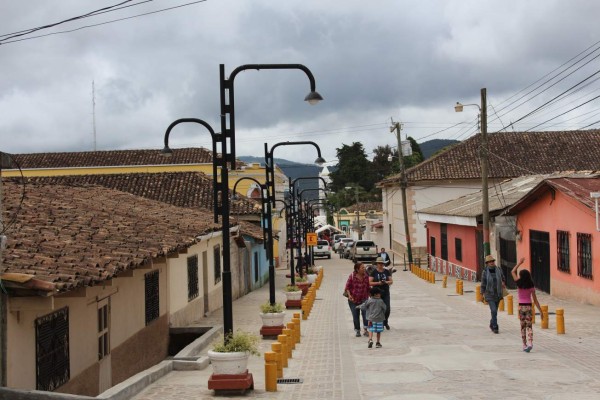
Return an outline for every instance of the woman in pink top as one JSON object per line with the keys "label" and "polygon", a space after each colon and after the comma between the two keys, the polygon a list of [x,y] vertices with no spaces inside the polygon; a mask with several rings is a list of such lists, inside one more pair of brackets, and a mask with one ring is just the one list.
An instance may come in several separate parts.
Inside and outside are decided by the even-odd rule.
{"label": "woman in pink top", "polygon": [[512,276],[517,285],[517,291],[519,304],[518,309],[521,328],[521,333],[523,344],[523,351],[530,352],[533,346],[532,313],[534,311],[532,307],[532,299],[542,315],[541,308],[536,296],[534,284],[529,270],[525,269],[518,271],[519,266],[523,263],[525,259],[521,258],[518,264],[511,271]]}

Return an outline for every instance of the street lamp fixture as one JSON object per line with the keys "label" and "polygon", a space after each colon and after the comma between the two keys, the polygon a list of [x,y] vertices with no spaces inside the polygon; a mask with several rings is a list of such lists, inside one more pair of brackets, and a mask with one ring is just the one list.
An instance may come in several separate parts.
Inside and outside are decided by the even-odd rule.
{"label": "street lamp fixture", "polygon": [[487,95],[486,88],[481,88],[481,106],[477,104],[462,104],[458,102],[455,106],[455,112],[462,112],[464,106],[475,106],[479,109],[480,117],[481,139],[481,164],[482,186],[482,202],[483,236],[483,247],[484,253],[480,259],[483,260],[483,258],[491,253],[490,246],[489,212],[488,179],[489,164],[488,153],[487,119]]}

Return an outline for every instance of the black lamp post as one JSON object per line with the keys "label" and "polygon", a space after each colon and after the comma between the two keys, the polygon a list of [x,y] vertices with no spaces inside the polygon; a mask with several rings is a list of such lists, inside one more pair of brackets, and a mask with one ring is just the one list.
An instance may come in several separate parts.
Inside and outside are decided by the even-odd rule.
{"label": "black lamp post", "polygon": [[[309,141],[288,141],[277,143],[270,148],[270,151],[267,143],[264,144],[265,152],[265,168],[267,192],[271,203],[274,207],[276,202],[275,193],[275,179],[274,150],[280,146],[303,145],[311,145],[317,149],[317,158],[314,162],[318,165],[323,165],[326,161],[322,158],[320,148],[315,142]],[[294,286],[295,282],[294,259],[292,242],[290,242],[290,268],[291,284]],[[290,208],[290,219],[297,218],[297,211],[295,207],[295,203],[292,190],[290,192],[291,197]],[[274,266],[270,265],[269,267],[269,271],[273,270],[273,280],[274,278]],[[298,263],[300,263],[301,254],[298,254]],[[290,188],[293,189],[293,184],[290,180]],[[289,225],[286,220],[286,227],[290,226]],[[291,232],[289,228],[288,227],[287,233]],[[302,272],[300,268],[300,276],[302,276]],[[298,236],[297,240],[301,239]],[[292,237],[289,235],[288,239]],[[270,273],[270,280],[271,278],[271,271]]]}
{"label": "black lamp post", "polygon": [[[218,143],[221,157],[213,157],[213,163],[217,162],[221,169],[221,185],[228,185],[228,176],[227,163],[229,162],[231,169],[236,170],[235,147],[235,123],[234,80],[238,73],[250,69],[254,70],[269,69],[298,69],[304,71],[310,82],[310,93],[303,99],[312,105],[323,99],[321,95],[316,92],[315,80],[310,70],[305,66],[298,64],[248,64],[240,66],[234,69],[228,78],[226,78],[224,64],[220,64],[220,111],[221,133],[214,135],[213,146]],[[226,335],[233,332],[232,294],[229,246],[229,241],[223,244],[224,252],[223,256],[224,268],[222,273],[223,289],[224,329]],[[221,198],[222,215],[229,214],[229,199],[226,193]],[[269,277],[274,279],[274,266],[269,265]],[[229,219],[222,221],[227,224],[227,236],[229,236]]]}
{"label": "black lamp post", "polygon": [[275,305],[275,287],[274,270],[273,272],[273,276],[271,276],[271,267],[273,264],[273,237],[271,204],[268,197],[268,190],[266,185],[251,177],[243,177],[237,180],[232,190],[235,196],[237,185],[238,183],[244,180],[249,180],[254,182],[261,188],[261,208],[263,235],[265,242],[265,249],[267,253],[267,257],[269,264],[269,273],[270,277],[269,282],[269,301],[271,305]]}
{"label": "black lamp post", "polygon": [[[304,202],[304,207],[305,211],[304,216],[301,237],[305,237],[309,229],[314,229],[314,216],[311,210],[311,214],[308,214],[309,208],[309,204],[308,200]],[[298,199],[302,202],[302,194],[306,192],[315,191],[319,191],[328,192],[323,188],[309,188],[301,190],[298,194]],[[308,245],[305,240],[305,248],[304,246],[305,253],[308,252]],[[301,246],[301,242],[299,242],[298,247],[300,254],[302,250]],[[302,276],[302,268],[300,268],[300,276]],[[312,253],[311,255],[311,261],[312,259]]]}
{"label": "black lamp post", "polygon": [[[223,258],[223,271],[222,271],[224,327],[224,339],[227,343],[230,334],[233,332],[233,326],[231,284],[230,252],[229,187],[227,163],[227,143],[223,134],[216,134],[210,125],[202,120],[194,118],[183,118],[177,120],[170,124],[165,133],[164,140],[165,147],[162,151],[163,155],[168,156],[172,155],[172,151],[168,145],[169,134],[176,125],[186,122],[192,122],[204,125],[211,135],[212,140],[213,188],[214,222],[218,223],[218,217],[221,216],[222,232]],[[217,144],[221,144],[222,157],[217,156]],[[220,167],[220,182],[217,176],[218,167]]]}

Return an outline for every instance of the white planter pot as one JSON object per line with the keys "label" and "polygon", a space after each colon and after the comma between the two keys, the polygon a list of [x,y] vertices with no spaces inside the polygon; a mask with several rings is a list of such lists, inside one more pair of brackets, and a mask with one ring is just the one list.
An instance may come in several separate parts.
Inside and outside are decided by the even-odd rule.
{"label": "white planter pot", "polygon": [[242,374],[247,370],[247,366],[249,355],[249,353],[243,352],[215,352],[209,349],[208,356],[213,367],[213,374]]}
{"label": "white planter pot", "polygon": [[301,300],[302,292],[300,289],[299,291],[291,292],[285,292],[286,296],[287,296],[287,300],[293,300],[293,301],[297,300]]}
{"label": "white planter pot", "polygon": [[266,327],[279,326],[283,325],[284,318],[285,316],[285,312],[282,312],[278,313],[260,313],[263,322],[263,326]]}
{"label": "white planter pot", "polygon": [[308,283],[315,283],[316,280],[318,275],[316,274],[308,274],[306,275]]}

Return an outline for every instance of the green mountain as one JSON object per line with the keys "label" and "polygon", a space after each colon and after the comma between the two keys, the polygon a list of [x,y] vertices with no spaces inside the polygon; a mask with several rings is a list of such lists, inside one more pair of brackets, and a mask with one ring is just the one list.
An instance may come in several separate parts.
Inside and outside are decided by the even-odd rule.
{"label": "green mountain", "polygon": [[437,152],[445,147],[452,145],[459,142],[458,140],[444,139],[434,139],[418,144],[421,150],[425,159],[430,157]]}

